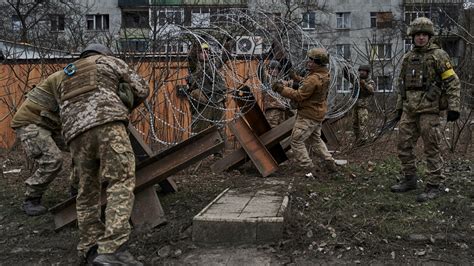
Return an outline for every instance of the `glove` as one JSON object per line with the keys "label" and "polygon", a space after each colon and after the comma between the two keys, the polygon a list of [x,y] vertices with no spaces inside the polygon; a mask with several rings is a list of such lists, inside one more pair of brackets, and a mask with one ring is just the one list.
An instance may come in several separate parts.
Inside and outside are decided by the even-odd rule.
{"label": "glove", "polygon": [[396,121],[400,121],[403,113],[403,110],[401,109],[396,110],[397,113],[395,119]]}
{"label": "glove", "polygon": [[272,90],[278,93],[281,93],[283,91],[284,87],[283,83],[281,81],[277,81],[273,83],[272,86]]}
{"label": "glove", "polygon": [[134,96],[130,84],[125,82],[120,82],[119,84],[117,94],[118,92],[119,97],[125,106],[130,110],[132,110],[134,106]]}
{"label": "glove", "polygon": [[460,114],[460,113],[456,111],[448,111],[447,114],[447,121],[450,122],[456,121],[459,118]]}

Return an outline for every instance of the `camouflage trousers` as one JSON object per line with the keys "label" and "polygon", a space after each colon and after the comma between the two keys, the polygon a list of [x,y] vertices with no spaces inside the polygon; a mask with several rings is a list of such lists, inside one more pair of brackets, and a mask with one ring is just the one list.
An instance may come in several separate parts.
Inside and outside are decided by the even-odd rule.
{"label": "camouflage trousers", "polygon": [[280,124],[284,121],[286,120],[286,112],[284,109],[272,108],[270,109],[265,110],[265,116],[268,122],[272,128],[275,127]]}
{"label": "camouflage trousers", "polygon": [[321,138],[322,123],[311,119],[304,118],[297,114],[295,124],[292,131],[291,138],[291,148],[294,155],[294,159],[298,162],[300,167],[313,167],[314,165],[308,153],[305,142],[308,142],[308,144],[312,145],[313,150],[323,159],[329,161],[334,161],[333,157],[329,152],[325,143]]}
{"label": "camouflage trousers", "polygon": [[367,140],[368,134],[367,128],[368,116],[368,112],[367,108],[361,107],[355,107],[353,110],[353,121],[352,119],[353,125],[353,129],[356,141],[360,141]]}
{"label": "camouflage trousers", "polygon": [[196,101],[192,101],[191,108],[192,119],[192,123],[191,127],[193,133],[198,133],[214,125],[218,127],[221,134],[223,137],[225,124],[223,123],[225,113],[224,110],[225,107],[223,102],[217,103],[210,102],[204,103]]}
{"label": "camouflage trousers", "polygon": [[[76,205],[80,238],[78,246],[79,255],[84,255],[92,245],[98,244],[98,253],[113,253],[124,243],[128,240],[131,229],[129,221],[134,201],[135,173],[135,158],[125,125],[121,122],[112,122],[92,128],[76,137],[70,142],[70,146],[76,171],[80,178]],[[101,195],[101,185],[103,181],[107,183],[106,193],[107,203],[105,210],[105,225],[100,221],[101,213],[100,201]]]}
{"label": "camouflage trousers", "polygon": [[59,142],[60,136],[53,135],[51,131],[45,129],[34,124],[28,125],[15,129],[17,136],[20,140],[25,151],[28,157],[34,161],[37,167],[32,175],[25,181],[26,187],[25,198],[34,198],[41,197],[47,189],[49,185],[56,177],[62,168],[63,161],[61,151],[56,143]]}
{"label": "camouflage trousers", "polygon": [[441,134],[439,129],[440,123],[440,116],[437,114],[414,114],[404,112],[399,123],[398,146],[398,156],[401,162],[403,171],[405,175],[412,175],[416,174],[416,157],[414,151],[418,138],[421,136],[423,143],[427,166],[426,177],[428,183],[436,185],[443,181],[442,169],[443,165],[443,161],[440,152],[440,144]]}

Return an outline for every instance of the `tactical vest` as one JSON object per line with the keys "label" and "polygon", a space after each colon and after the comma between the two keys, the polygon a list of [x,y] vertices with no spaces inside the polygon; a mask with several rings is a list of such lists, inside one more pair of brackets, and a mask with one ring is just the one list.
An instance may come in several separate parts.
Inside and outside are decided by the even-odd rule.
{"label": "tactical vest", "polygon": [[100,73],[99,68],[96,62],[104,55],[94,55],[78,60],[73,63],[76,69],[75,73],[69,76],[66,76],[63,82],[63,89],[61,92],[61,102],[71,99],[80,95],[91,91],[97,89],[99,84],[106,88],[113,88],[116,92],[118,81],[115,77],[113,77],[112,73],[109,75],[105,73]]}
{"label": "tactical vest", "polygon": [[405,73],[403,73],[405,89],[407,90],[419,90],[424,91],[429,89],[430,85],[435,81],[439,87],[440,80],[436,80],[436,76],[435,59],[432,53],[428,52],[424,53],[415,53],[413,52],[408,55],[408,58],[406,58]]}

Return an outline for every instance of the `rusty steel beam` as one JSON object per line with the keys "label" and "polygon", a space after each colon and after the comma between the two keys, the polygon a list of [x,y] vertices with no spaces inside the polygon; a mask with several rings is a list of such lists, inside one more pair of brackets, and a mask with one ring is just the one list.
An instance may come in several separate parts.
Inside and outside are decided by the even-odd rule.
{"label": "rusty steel beam", "polygon": [[[234,98],[237,104],[241,109],[244,114],[244,118],[258,137],[261,136],[272,129],[266,118],[263,112],[257,102],[253,94],[248,86],[244,86],[236,92],[238,96]],[[282,163],[288,159],[281,145],[274,145],[269,147],[269,151],[278,164]]]}
{"label": "rusty steel beam", "polygon": [[[137,162],[145,160],[153,156],[153,152],[150,147],[146,144],[140,134],[136,129],[136,128],[129,124],[128,129],[130,134],[129,135],[132,146],[135,156]],[[168,177],[168,178],[158,183],[162,189],[162,191],[168,193],[177,192],[177,186],[172,177]]]}
{"label": "rusty steel beam", "polygon": [[[295,120],[296,116],[292,116],[279,125],[273,128],[269,131],[263,134],[259,137],[261,142],[270,149],[275,145],[280,145],[280,141],[290,136]],[[239,148],[215,163],[211,167],[214,172],[221,172],[227,170],[232,169],[239,166],[248,161],[249,157],[244,148]],[[285,151],[289,146],[288,140],[286,143],[286,147],[282,147]]]}
{"label": "rusty steel beam", "polygon": [[248,155],[252,161],[263,177],[270,175],[278,169],[278,165],[277,163],[265,146],[255,134],[243,118],[239,118],[229,123],[229,127],[240,143],[242,147]]}
{"label": "rusty steel beam", "polygon": [[[149,190],[153,185],[162,181],[192,164],[220,150],[224,147],[224,142],[216,127],[212,127],[170,148],[136,164],[136,184],[134,192],[137,199],[144,198],[150,200]],[[50,209],[54,217],[55,227],[56,231],[67,225],[73,222],[77,219],[75,205],[75,198],[71,198],[66,201],[59,204]],[[139,202],[134,208],[138,208],[151,213],[147,214],[139,210],[135,210],[134,219],[134,224],[147,224],[154,218],[149,218],[148,214],[160,218],[160,214],[155,211],[159,208],[155,201],[151,204],[155,204],[153,208],[143,208],[147,204]],[[103,190],[102,205],[105,205],[106,199],[106,194]],[[137,195],[146,190],[147,195],[143,196]]]}

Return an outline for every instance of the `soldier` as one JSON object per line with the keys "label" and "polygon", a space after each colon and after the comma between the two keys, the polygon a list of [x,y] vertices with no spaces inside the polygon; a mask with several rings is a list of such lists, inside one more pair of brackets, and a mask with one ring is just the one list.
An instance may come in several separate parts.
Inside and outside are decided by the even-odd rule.
{"label": "soldier", "polygon": [[434,42],[434,29],[432,21],[425,17],[421,17],[414,20],[410,25],[408,34],[413,38],[414,48],[404,56],[399,77],[399,90],[396,109],[400,119],[398,141],[399,158],[401,162],[405,180],[391,187],[392,192],[405,192],[417,188],[416,158],[413,150],[419,137],[422,137],[427,164],[426,177],[426,187],[423,193],[417,196],[416,201],[421,202],[436,198],[444,192],[443,182],[444,178],[442,171],[443,164],[440,152],[440,111],[447,109],[447,122],[458,120],[460,113],[460,82],[454,70],[448,54]]}
{"label": "soldier", "polygon": [[374,93],[375,84],[373,80],[369,76],[370,70],[370,66],[366,65],[361,65],[358,70],[359,72],[359,95],[354,107],[353,112],[353,129],[355,137],[355,142],[361,144],[366,142],[368,137],[367,125],[368,119],[368,107],[370,98]]}
{"label": "soldier", "polygon": [[[80,239],[78,246],[79,254],[95,265],[142,265],[124,248],[131,231],[129,221],[134,200],[135,174],[135,158],[126,128],[129,120],[130,111],[142,103],[149,94],[148,84],[123,61],[112,56],[112,52],[105,46],[98,44],[90,44],[82,52],[79,59],[66,67],[61,78],[61,85],[55,92],[55,97],[59,104],[60,115],[65,141],[70,147],[76,170],[80,178],[76,206]],[[105,226],[100,219],[100,198],[102,182],[107,182],[106,194],[107,204],[105,211]],[[119,84],[130,84],[126,87]]]}
{"label": "soldier", "polygon": [[324,160],[324,167],[331,172],[336,172],[337,168],[334,160],[321,138],[322,121],[324,120],[327,109],[327,98],[330,80],[330,75],[327,66],[329,62],[329,56],[326,50],[322,48],[314,48],[309,50],[307,54],[308,58],[306,65],[308,73],[298,90],[285,86],[282,82],[275,82],[272,87],[273,90],[279,93],[284,97],[291,99],[296,103],[297,107],[296,121],[291,136],[291,148],[300,167],[304,169],[313,168],[314,164],[309,156],[304,142],[309,138],[314,146],[315,150]]}
{"label": "soldier", "polygon": [[279,62],[275,60],[271,60],[268,65],[268,74],[264,73],[262,77],[263,78],[262,82],[264,86],[263,99],[263,107],[266,118],[272,128],[278,125],[283,122],[286,118],[287,109],[286,104],[286,99],[281,99],[272,91],[266,87],[272,85],[272,81],[275,81],[279,78],[281,70],[281,66]]}
{"label": "soldier", "polygon": [[198,133],[213,125],[217,125],[220,129],[222,135],[224,126],[222,122],[225,114],[226,86],[225,82],[219,74],[219,70],[222,66],[222,62],[217,60],[211,62],[209,55],[209,45],[204,42],[200,46],[192,48],[189,58],[189,65],[190,75],[188,79],[190,94],[190,99],[192,118],[192,133]]}
{"label": "soldier", "polygon": [[[47,212],[47,208],[41,204],[42,197],[51,182],[56,178],[62,167],[63,162],[61,150],[66,150],[67,148],[61,135],[61,126],[59,120],[59,110],[53,94],[53,89],[58,86],[55,82],[58,76],[62,76],[62,71],[58,71],[43,81],[29,92],[26,99],[15,114],[10,125],[15,131],[28,157],[32,159],[38,167],[33,174],[25,182],[26,186],[25,197],[22,208],[28,216],[34,216],[43,214]],[[78,179],[72,170],[70,177],[71,185],[71,196],[77,189]]]}

